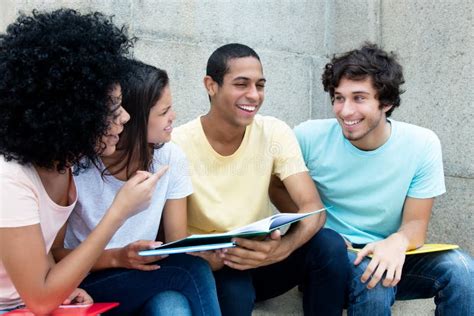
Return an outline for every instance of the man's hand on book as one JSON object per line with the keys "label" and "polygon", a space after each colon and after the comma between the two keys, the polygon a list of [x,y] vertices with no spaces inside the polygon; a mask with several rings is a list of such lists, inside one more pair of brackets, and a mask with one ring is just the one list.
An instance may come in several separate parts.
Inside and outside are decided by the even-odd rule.
{"label": "man's hand on book", "polygon": [[361,282],[365,283],[369,281],[366,287],[370,289],[375,287],[385,274],[385,277],[382,284],[386,287],[392,287],[397,285],[401,278],[403,265],[405,260],[405,252],[407,248],[407,242],[395,234],[394,234],[385,239],[367,244],[363,249],[359,251],[353,264],[358,265],[367,255],[372,255],[371,261],[369,263],[361,278]]}
{"label": "man's hand on book", "polygon": [[234,248],[223,249],[221,252],[221,257],[224,261],[225,265],[235,269],[242,270],[250,269],[268,265],[278,262],[286,258],[290,253],[282,241],[280,231],[275,229],[268,238],[262,241],[240,238],[234,238],[233,240],[238,246]]}
{"label": "man's hand on book", "polygon": [[156,264],[149,264],[158,261],[168,256],[140,256],[137,252],[144,250],[152,249],[162,244],[161,242],[150,241],[144,240],[140,240],[131,243],[124,247],[115,249],[114,250],[115,253],[113,257],[113,266],[116,267],[141,270],[144,271],[149,271],[156,270],[160,268],[160,266]]}

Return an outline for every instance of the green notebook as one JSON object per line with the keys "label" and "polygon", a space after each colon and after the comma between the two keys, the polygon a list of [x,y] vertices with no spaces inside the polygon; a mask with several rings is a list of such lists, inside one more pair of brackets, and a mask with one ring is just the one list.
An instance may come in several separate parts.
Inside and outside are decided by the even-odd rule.
{"label": "green notebook", "polygon": [[250,238],[269,234],[273,231],[282,227],[296,222],[308,217],[319,213],[325,210],[324,208],[307,213],[279,213],[225,233],[210,234],[192,235],[180,240],[165,244],[153,249],[141,251],[138,254],[142,256],[162,255],[212,250],[233,247],[236,245],[231,241],[233,237]]}

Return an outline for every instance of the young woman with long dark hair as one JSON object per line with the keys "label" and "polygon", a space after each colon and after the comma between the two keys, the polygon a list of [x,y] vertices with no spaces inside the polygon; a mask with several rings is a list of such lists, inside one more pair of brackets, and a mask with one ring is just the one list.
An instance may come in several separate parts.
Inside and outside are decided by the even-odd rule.
{"label": "young woman with long dark hair", "polygon": [[[151,173],[166,166],[170,169],[157,183],[150,206],[139,214],[127,220],[113,237],[93,267],[93,271],[81,285],[96,301],[119,301],[121,305],[109,314],[172,315],[220,315],[214,280],[209,265],[201,258],[184,254],[166,256],[140,257],[138,251],[152,248],[161,242],[169,242],[185,237],[187,224],[186,209],[186,197],[192,193],[192,186],[187,170],[187,160],[179,147],[170,142],[173,122],[175,118],[168,77],[164,70],[132,60],[128,64],[126,78],[122,81],[123,93],[123,106],[132,116],[125,128],[115,153],[101,159],[98,166],[92,166],[76,177],[79,195],[79,200],[68,222],[67,229],[58,238],[53,251],[56,258],[64,258],[71,250],[64,248],[76,248],[91,233],[106,211],[117,191],[138,170],[146,170]],[[161,221],[165,232],[163,241],[155,241]]]}

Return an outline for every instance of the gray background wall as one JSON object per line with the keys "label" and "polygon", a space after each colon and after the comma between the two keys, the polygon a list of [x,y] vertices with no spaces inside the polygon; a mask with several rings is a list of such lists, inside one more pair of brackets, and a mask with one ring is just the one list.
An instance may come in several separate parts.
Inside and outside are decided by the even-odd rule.
{"label": "gray background wall", "polygon": [[57,1],[1,0],[0,5],[0,32],[17,16],[18,11],[30,12],[34,8],[45,10],[61,7],[70,7],[85,11],[94,10],[115,16],[115,23],[128,25],[130,34],[139,37],[132,54],[137,58],[169,71],[178,118],[176,126],[208,110],[208,100],[202,84],[207,58],[214,49],[229,42],[241,42],[253,47],[261,56],[267,81],[266,100],[260,113],[278,117],[293,126],[308,119],[331,117],[331,107],[328,98],[321,88],[320,79],[322,68],[332,54],[352,49],[369,40],[398,53],[405,70],[406,84],[401,107],[394,112],[393,118],[430,128],[435,131],[441,140],[443,147],[447,193],[437,200],[429,230],[429,242],[455,242],[474,254],[474,215],[474,136],[474,89],[473,72],[474,39],[473,4],[470,0],[317,0],[310,1],[290,0],[169,0],[149,1],[127,0],[83,0]]}

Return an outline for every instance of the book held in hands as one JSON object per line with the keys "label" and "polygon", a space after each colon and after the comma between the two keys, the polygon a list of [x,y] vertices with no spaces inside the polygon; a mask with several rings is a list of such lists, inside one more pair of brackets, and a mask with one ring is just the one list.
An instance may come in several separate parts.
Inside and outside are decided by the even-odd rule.
{"label": "book held in hands", "polygon": [[302,213],[278,213],[263,219],[230,231],[225,233],[210,234],[192,235],[180,240],[165,244],[153,249],[140,251],[139,255],[143,256],[166,255],[178,253],[187,253],[192,252],[213,250],[227,248],[236,247],[231,238],[237,237],[242,238],[252,238],[267,235],[280,228],[291,224],[313,215],[320,213],[327,209],[323,208],[312,212]]}

